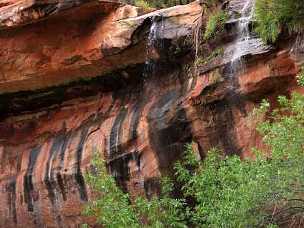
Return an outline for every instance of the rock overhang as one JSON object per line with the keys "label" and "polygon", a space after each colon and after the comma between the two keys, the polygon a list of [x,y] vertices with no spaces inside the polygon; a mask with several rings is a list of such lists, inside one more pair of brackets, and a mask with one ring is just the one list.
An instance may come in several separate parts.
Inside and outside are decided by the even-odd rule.
{"label": "rock overhang", "polygon": [[116,1],[92,1],[16,1],[0,8],[0,60],[1,64],[0,69],[0,94],[22,91],[36,90],[65,84],[82,79],[88,79],[105,75],[113,71],[126,68],[131,65],[143,64],[147,58],[145,33],[135,39],[134,37],[147,19],[159,15],[164,18],[164,28],[159,39],[172,39],[183,36],[191,35],[193,26],[201,16],[201,7],[198,1],[184,6],[178,6],[141,15],[141,10],[137,7],[120,3]]}

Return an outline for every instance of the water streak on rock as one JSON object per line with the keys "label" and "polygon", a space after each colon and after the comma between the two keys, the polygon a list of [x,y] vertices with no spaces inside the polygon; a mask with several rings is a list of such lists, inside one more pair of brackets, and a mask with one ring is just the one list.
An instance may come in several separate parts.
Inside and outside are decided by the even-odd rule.
{"label": "water streak on rock", "polygon": [[147,48],[146,46],[147,51],[145,65],[143,74],[146,79],[150,76],[148,75],[153,75],[156,70],[157,64],[155,58],[157,54],[156,52],[161,49],[164,48],[164,44],[163,40],[161,36],[164,30],[165,25],[164,24],[164,17],[161,15],[156,15],[150,18],[151,22],[147,43]]}

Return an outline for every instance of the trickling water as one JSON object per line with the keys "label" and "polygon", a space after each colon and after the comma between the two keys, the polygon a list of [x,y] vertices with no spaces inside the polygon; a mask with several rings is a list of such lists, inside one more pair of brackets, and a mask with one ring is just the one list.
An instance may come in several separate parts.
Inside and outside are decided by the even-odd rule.
{"label": "trickling water", "polygon": [[250,24],[253,19],[254,14],[254,10],[255,0],[246,0],[244,5],[240,11],[240,18],[236,19],[237,27],[237,37],[233,45],[231,46],[230,50],[231,56],[230,54],[231,62],[231,73],[233,74],[238,71],[244,69],[244,65],[242,59],[244,56],[252,54],[252,55],[259,54],[263,53],[269,50],[269,47],[264,45],[263,41],[250,31]]}
{"label": "trickling water", "polygon": [[152,22],[150,29],[148,39],[148,44],[147,42],[148,48],[149,49],[154,46],[157,39],[158,22],[154,19],[156,18],[154,17],[151,18],[151,24]]}
{"label": "trickling water", "polygon": [[237,25],[237,29],[238,35],[235,45],[235,50],[232,56],[232,61],[234,61],[240,58],[245,51],[249,48],[247,47],[251,44],[249,42],[251,38],[249,27],[250,22],[252,18],[253,12],[253,8],[254,0],[247,0],[244,6],[241,11],[241,16],[238,21]]}
{"label": "trickling water", "polygon": [[161,16],[155,16],[151,18],[150,17],[151,22],[151,26],[149,32],[147,44],[147,49],[146,47],[147,52],[146,54],[147,58],[145,62],[145,66],[143,75],[146,77],[149,75],[154,73],[156,69],[156,64],[154,58],[153,60],[153,56],[155,56],[155,52],[158,48],[160,50],[165,47],[162,39],[160,39],[160,35],[164,30],[164,18]]}
{"label": "trickling water", "polygon": [[151,71],[152,73],[154,69],[154,63],[153,59],[150,58],[150,56],[153,56],[154,47],[156,43],[157,37],[157,22],[153,19],[155,18],[151,18],[151,25],[148,37],[147,46],[146,51],[147,49],[146,58],[144,72],[144,77],[147,77]]}

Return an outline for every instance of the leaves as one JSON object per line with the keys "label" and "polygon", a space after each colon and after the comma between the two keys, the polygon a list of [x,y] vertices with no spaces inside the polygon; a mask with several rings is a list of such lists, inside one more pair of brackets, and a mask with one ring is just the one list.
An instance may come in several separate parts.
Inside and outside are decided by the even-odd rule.
{"label": "leaves", "polygon": [[274,43],[277,39],[282,29],[286,28],[291,33],[297,33],[303,31],[304,27],[304,15],[303,13],[304,9],[303,0],[256,0],[255,9],[255,17],[257,22],[256,31],[264,41]]}
{"label": "leaves", "polygon": [[225,12],[221,10],[219,11],[218,11],[214,14],[211,15],[208,19],[208,20],[204,34],[204,36],[203,36],[205,40],[213,39],[217,33],[223,31],[225,22],[228,20],[228,14]]}
{"label": "leaves", "polygon": [[168,178],[162,178],[162,193],[160,197],[155,197],[150,200],[140,197],[137,198],[133,205],[130,202],[128,194],[123,192],[117,185],[114,178],[107,173],[105,162],[99,157],[97,152],[95,152],[92,162],[92,170],[85,175],[86,181],[95,192],[97,196],[95,199],[89,202],[83,213],[87,216],[93,216],[97,218],[97,223],[109,228],[140,227],[151,227],[155,228],[160,227],[186,227],[184,223],[184,218],[182,209],[184,204],[182,200],[171,198],[170,195],[173,189],[173,182]]}
{"label": "leaves", "polygon": [[99,157],[97,152],[95,152],[92,162],[92,170],[85,175],[85,180],[93,190],[97,193],[98,197],[97,199],[88,204],[83,213],[88,216],[95,216],[98,223],[110,228],[123,227],[139,227],[138,218],[136,217],[133,209],[129,202],[128,194],[123,193],[121,189],[117,187],[116,183],[113,177],[107,174],[106,168],[103,160]]}
{"label": "leaves", "polygon": [[304,86],[304,66],[302,66],[301,70],[297,77],[298,84],[301,86]]}

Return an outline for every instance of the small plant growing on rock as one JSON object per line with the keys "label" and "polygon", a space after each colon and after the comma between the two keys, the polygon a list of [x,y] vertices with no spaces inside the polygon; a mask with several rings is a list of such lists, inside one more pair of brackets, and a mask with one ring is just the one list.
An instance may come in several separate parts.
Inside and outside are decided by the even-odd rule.
{"label": "small plant growing on rock", "polygon": [[226,22],[228,18],[228,14],[224,11],[220,10],[221,11],[218,11],[214,14],[211,15],[208,19],[208,20],[205,31],[203,36],[205,40],[209,40],[215,38],[216,34],[224,30],[224,25]]}
{"label": "small plant growing on rock", "polygon": [[149,10],[153,8],[154,8],[152,4],[144,0],[135,0],[134,2],[135,6],[143,8],[145,10]]}
{"label": "small plant growing on rock", "polygon": [[148,0],[150,1],[142,0],[135,0],[134,3],[136,6],[141,7],[146,10],[149,10],[155,8],[162,8],[171,7],[177,5],[187,4],[191,2],[190,0],[154,0]]}
{"label": "small plant growing on rock", "polygon": [[196,65],[202,65],[206,64],[210,62],[216,58],[224,54],[224,50],[223,47],[219,47],[221,48],[216,48],[211,54],[204,58],[202,57],[197,58],[195,62]]}
{"label": "small plant growing on rock", "polygon": [[297,77],[298,84],[301,86],[304,86],[304,65],[303,67],[302,65],[301,70]]}

